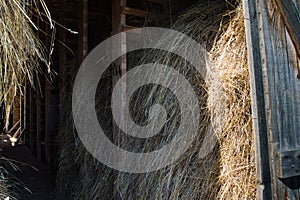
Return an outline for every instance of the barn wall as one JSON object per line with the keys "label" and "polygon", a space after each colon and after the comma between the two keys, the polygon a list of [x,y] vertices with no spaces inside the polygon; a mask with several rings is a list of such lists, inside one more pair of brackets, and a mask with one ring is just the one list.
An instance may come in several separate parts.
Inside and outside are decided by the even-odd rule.
{"label": "barn wall", "polygon": [[[244,1],[246,6],[246,14],[249,13],[249,19],[245,19],[248,31],[248,38],[256,38],[256,42],[248,40],[248,48],[252,65],[250,65],[251,77],[251,82],[256,82],[256,86],[260,81],[262,87],[258,89],[252,86],[252,100],[265,106],[253,106],[253,113],[263,113],[254,117],[257,122],[256,127],[262,126],[266,129],[261,129],[257,128],[255,132],[257,140],[256,147],[258,159],[263,162],[257,162],[258,170],[262,178],[259,182],[261,188],[258,193],[260,199],[279,199],[300,199],[300,173],[299,169],[300,165],[300,102],[299,53],[297,56],[296,42],[291,40],[293,32],[288,27],[287,20],[284,20],[285,13],[280,10],[278,6],[278,1],[269,1],[257,0],[256,3],[248,3],[251,1]],[[290,9],[299,9],[299,2],[293,1],[293,7],[288,5],[285,1],[283,5]],[[297,10],[298,16],[294,19],[299,22],[299,10]],[[270,186],[272,189],[272,195],[267,191]],[[268,140],[268,144],[264,146],[265,141],[261,140]],[[256,30],[253,30],[253,24],[256,24]],[[269,159],[269,164],[265,162]],[[294,24],[295,28],[299,25]],[[261,74],[259,76],[258,70]]]}

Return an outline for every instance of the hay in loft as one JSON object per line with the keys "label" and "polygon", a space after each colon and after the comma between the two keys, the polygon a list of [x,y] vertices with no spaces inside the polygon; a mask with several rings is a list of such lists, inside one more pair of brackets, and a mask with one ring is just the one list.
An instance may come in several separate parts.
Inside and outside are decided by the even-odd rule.
{"label": "hay in loft", "polygon": [[[38,89],[38,74],[46,70],[41,67],[41,63],[49,67],[48,59],[45,53],[45,48],[37,37],[36,32],[39,28],[32,21],[31,16],[35,16],[39,13],[37,4],[29,4],[28,1],[20,0],[0,0],[0,30],[1,34],[0,45],[0,104],[6,106],[6,125],[8,127],[10,111],[16,96],[21,97],[24,93],[25,84],[37,87]],[[11,193],[11,189],[13,184],[8,177],[8,173],[3,167],[6,159],[0,156],[0,198],[3,199],[7,197],[11,199],[15,199]],[[34,3],[39,3],[52,26],[51,18],[47,8],[43,0],[39,0]]]}
{"label": "hay in loft", "polygon": [[[7,110],[7,115],[8,115],[15,97],[23,95],[25,84],[28,83],[32,86],[38,86],[38,74],[46,70],[41,67],[41,63],[49,67],[48,59],[45,53],[45,48],[38,38],[36,32],[39,28],[34,23],[31,18],[39,13],[37,5],[26,3],[28,1],[18,0],[2,0],[0,3],[0,29],[1,33],[0,48],[0,102],[5,102]],[[37,1],[45,11],[47,13],[49,13],[43,0]],[[50,15],[48,14],[49,20],[52,26]]]}
{"label": "hay in loft", "polygon": [[[60,119],[63,123],[60,124],[59,133],[58,132],[57,142],[61,145],[58,151],[58,167],[56,183],[56,190],[57,198],[62,200],[67,199],[81,200],[82,199],[96,199],[101,197],[101,199],[111,199],[113,195],[113,191],[114,179],[113,170],[105,166],[90,155],[82,144],[76,132],[73,122],[71,104],[72,106],[72,97],[71,93],[66,93],[61,106],[64,108],[64,112],[61,114]],[[111,92],[111,76],[108,75],[100,80],[99,87],[103,93],[99,94],[99,96],[109,96]],[[70,69],[74,70],[71,73],[74,79],[78,68],[76,59],[74,60]],[[67,91],[72,91],[73,81],[67,83],[66,87]],[[105,114],[101,115],[108,121],[107,119],[111,114],[107,112],[107,109],[104,109]],[[110,109],[107,102],[102,102],[101,105]],[[111,127],[111,124],[107,124],[106,127]]]}
{"label": "hay in loft", "polygon": [[[198,4],[179,17],[173,28],[186,34],[206,46],[212,61],[207,67],[207,75],[205,79],[195,72],[192,67],[176,55],[155,50],[144,53],[142,61],[147,62],[154,60],[158,63],[162,63],[172,67],[185,76],[193,86],[199,98],[201,113],[201,123],[196,139],[191,147],[179,159],[176,163],[160,170],[141,174],[134,174],[115,171],[101,164],[88,153],[79,141],[74,129],[70,128],[61,131],[60,136],[62,144],[60,159],[58,186],[60,196],[66,194],[73,199],[110,199],[116,196],[126,199],[255,199],[255,176],[253,134],[250,109],[249,78],[247,67],[246,47],[242,8],[236,2],[228,3],[222,0],[213,0]],[[121,147],[135,152],[150,151],[169,142],[170,137],[175,131],[179,122],[180,110],[175,98],[169,95],[169,90],[154,85],[150,85],[137,91],[130,104],[135,121],[142,124],[147,120],[147,109],[156,102],[164,106],[170,112],[169,117],[170,124],[158,134],[157,140],[138,141],[123,134]],[[207,134],[214,134],[218,141],[209,154],[203,158],[200,151],[203,144],[203,137]],[[64,179],[64,176],[72,177],[76,174],[78,178],[70,180]],[[101,88],[108,87],[103,84]],[[111,106],[109,101],[106,105]],[[108,111],[106,117],[110,115]],[[64,185],[69,185],[65,189]]]}
{"label": "hay in loft", "polygon": [[[176,23],[174,28],[191,36],[197,41],[205,43],[213,62],[209,65],[205,83],[189,80],[198,88],[202,88],[206,92],[198,93],[199,97],[207,98],[205,103],[201,105],[202,109],[202,123],[206,126],[200,126],[199,135],[193,147],[187,151],[177,163],[159,171],[140,175],[135,175],[123,173],[118,173],[117,185],[121,196],[128,198],[136,196],[143,199],[245,199],[255,199],[256,190],[255,183],[255,167],[253,137],[251,115],[251,108],[249,78],[247,63],[246,44],[242,8],[238,6],[235,10],[224,13],[221,27],[201,21],[201,17],[207,14],[201,10],[202,5],[192,10],[193,16],[190,12],[183,16],[187,17],[186,24],[182,18]],[[197,157],[201,148],[203,135],[213,132],[218,138],[218,143],[213,152],[204,158]],[[189,78],[188,68],[178,59],[160,52],[157,57],[167,60],[166,63],[184,73]],[[164,96],[164,91],[160,90],[156,100]],[[224,9],[212,4],[211,10],[219,8],[224,11]],[[206,41],[213,41],[210,37],[215,36],[213,45]],[[142,94],[140,101],[148,96]],[[173,122],[179,114],[175,112]],[[162,103],[170,104],[165,98]],[[206,27],[207,32],[203,32],[202,27]],[[135,193],[129,192],[134,188]],[[154,144],[163,146],[166,142],[162,144]],[[192,15],[195,20],[190,20]],[[197,18],[195,13],[200,14]],[[217,19],[212,21],[216,23]]]}
{"label": "hay in loft", "polygon": [[213,60],[213,64],[209,71],[206,82],[208,87],[208,109],[210,110],[212,127],[219,139],[220,165],[220,173],[218,180],[221,186],[217,196],[220,199],[255,199],[256,193],[256,180],[254,144],[251,113],[251,106],[249,78],[244,22],[242,7],[238,7],[234,12],[227,29],[221,34],[220,39],[216,41],[210,53]]}

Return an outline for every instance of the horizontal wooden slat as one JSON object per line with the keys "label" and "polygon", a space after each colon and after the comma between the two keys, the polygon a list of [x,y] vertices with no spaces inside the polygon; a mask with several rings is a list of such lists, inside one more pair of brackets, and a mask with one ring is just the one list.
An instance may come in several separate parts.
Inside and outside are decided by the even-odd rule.
{"label": "horizontal wooden slat", "polygon": [[298,150],[293,150],[277,152],[276,155],[276,164],[277,176],[280,178],[288,178],[296,176],[300,176],[300,149]]}
{"label": "horizontal wooden slat", "polygon": [[150,13],[148,12],[143,10],[127,7],[122,7],[122,14],[130,15],[135,16],[141,17],[145,17]]}
{"label": "horizontal wooden slat", "polygon": [[136,30],[133,32],[136,32],[138,35],[140,33],[140,29],[136,27],[127,25],[123,25],[122,27],[122,31]]}

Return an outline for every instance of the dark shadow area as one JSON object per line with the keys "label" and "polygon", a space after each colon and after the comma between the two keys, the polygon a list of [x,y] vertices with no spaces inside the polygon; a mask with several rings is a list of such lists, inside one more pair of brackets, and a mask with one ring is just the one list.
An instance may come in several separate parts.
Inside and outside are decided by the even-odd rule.
{"label": "dark shadow area", "polygon": [[293,176],[295,177],[286,178],[278,179],[289,188],[293,190],[295,190],[300,189],[300,176]]}
{"label": "dark shadow area", "polygon": [[24,200],[51,200],[55,199],[54,186],[55,188],[55,176],[46,170],[46,168],[30,151],[25,145],[20,145],[13,147],[10,144],[1,142],[0,147],[2,149],[1,154],[7,161],[3,165],[8,172],[12,182],[14,183],[14,192],[19,199]]}

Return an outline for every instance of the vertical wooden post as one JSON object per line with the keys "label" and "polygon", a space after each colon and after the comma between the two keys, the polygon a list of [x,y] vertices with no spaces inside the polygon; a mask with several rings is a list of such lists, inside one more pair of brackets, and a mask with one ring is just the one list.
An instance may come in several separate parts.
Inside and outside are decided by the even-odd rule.
{"label": "vertical wooden post", "polygon": [[[51,144],[50,139],[51,129],[49,121],[54,119],[49,118],[49,114],[50,114],[52,110],[50,109],[52,108],[51,101],[52,96],[51,95],[51,83],[47,80],[45,80],[45,117],[44,125],[45,127],[44,133],[45,147],[45,159],[46,165],[49,169],[50,168],[51,162]],[[49,36],[46,35],[45,38],[45,43],[47,46],[51,46]],[[49,26],[46,25],[46,30],[44,31],[50,35],[51,35],[50,31]]]}
{"label": "vertical wooden post", "polygon": [[[41,120],[41,115],[42,109],[41,111],[42,103],[42,98],[41,94],[42,90],[41,80],[37,80],[39,81],[39,83],[36,88],[36,114],[35,112],[36,118],[36,150],[37,150],[36,154],[38,159],[41,160],[42,158],[41,140],[42,133]],[[37,26],[40,27],[40,20],[41,19],[37,18]],[[38,38],[40,37],[40,33],[39,31],[37,32]]]}
{"label": "vertical wooden post", "polygon": [[[23,124],[21,126],[21,131],[25,131],[27,122],[27,96],[28,98],[27,93],[27,84],[25,84],[24,89],[24,94],[22,103],[23,107],[22,105],[23,114],[22,112],[23,118]],[[24,135],[24,140],[26,144],[27,141],[27,135]]]}
{"label": "vertical wooden post", "polygon": [[37,153],[37,157],[40,161],[41,159],[41,130],[41,116],[40,118],[41,112],[42,100],[41,93],[41,92],[38,88],[36,95],[36,126],[36,139]]}
{"label": "vertical wooden post", "polygon": [[17,136],[16,134],[17,138],[22,137],[23,137],[24,141],[25,140],[25,136],[23,135],[22,134],[25,128],[26,111],[26,100],[25,102],[26,98],[26,85],[22,87],[22,93],[24,94],[20,95],[20,103],[19,101],[20,107],[20,114],[19,112],[20,120],[20,125],[19,130],[20,128],[20,132]]}
{"label": "vertical wooden post", "polygon": [[259,29],[257,19],[256,1],[248,0],[243,0],[243,4],[245,21],[246,38],[247,42],[248,58],[249,71],[250,75],[250,80],[252,108],[252,117],[254,132],[255,152],[257,175],[257,191],[258,199],[263,200],[268,200],[272,199],[271,190],[271,184],[270,169],[268,147],[267,123],[265,111],[264,87],[263,82],[263,76],[261,59],[260,52],[260,44],[258,31]]}
{"label": "vertical wooden post", "polygon": [[[112,66],[112,88],[114,88],[118,80],[123,76],[124,76],[127,70],[126,61],[126,54],[124,54],[126,51],[126,33],[122,33],[122,37],[121,39],[117,41],[113,41],[112,46],[112,53],[115,54],[119,54],[119,53],[123,54],[119,59],[115,60],[115,61]],[[122,12],[122,8],[126,6],[126,0],[113,0],[112,3],[112,35],[118,34],[122,31],[122,27],[125,26],[126,20],[126,16]],[[120,130],[113,120],[113,140],[114,144],[119,146],[121,142],[120,134]],[[125,109],[126,103],[125,95],[126,97],[126,79],[123,79],[122,84],[121,82],[122,88],[121,100],[122,106],[122,111],[126,110]],[[118,200],[120,198],[117,192],[119,185],[118,187],[117,177],[118,173],[116,172],[115,171],[114,195],[115,193],[114,199]],[[123,123],[123,115],[121,115],[121,119]]]}
{"label": "vertical wooden post", "polygon": [[[66,55],[65,51],[66,51],[65,47],[61,44],[59,46],[59,127],[62,127],[64,122],[64,111],[63,104],[65,96],[66,90],[66,68],[64,64],[65,64]],[[59,1],[59,5],[60,9],[59,10],[59,15],[60,21],[64,26],[65,10],[65,1],[63,0],[61,1]],[[66,42],[66,33],[64,29],[60,28],[59,31],[59,38],[63,44],[64,43]]]}
{"label": "vertical wooden post", "polygon": [[29,129],[30,137],[30,149],[32,153],[34,150],[34,143],[35,145],[34,137],[35,139],[34,135],[36,134],[35,129],[35,123],[36,125],[35,116],[36,116],[35,109],[34,109],[36,106],[35,98],[35,94],[33,88],[30,88],[29,93],[29,102],[30,106],[29,111],[29,121],[30,125]]}
{"label": "vertical wooden post", "polygon": [[[118,41],[113,41],[112,48],[113,54],[115,53],[119,54],[120,53],[123,55],[113,63],[112,76],[112,80],[113,88],[114,88],[117,82],[121,77],[125,77],[125,76],[127,69],[126,62],[127,64],[126,55],[126,33],[122,33],[122,38]],[[122,31],[122,27],[125,26],[126,22],[126,18],[125,14],[122,13],[122,7],[126,7],[126,1],[124,0],[114,0],[112,6],[112,35],[118,34]],[[121,82],[122,88],[121,100],[122,106],[122,110],[124,111],[126,107],[126,79],[123,79],[122,84]],[[117,124],[113,123],[113,136],[115,144],[118,145],[120,144],[119,129],[116,125]]]}
{"label": "vertical wooden post", "polygon": [[78,56],[79,60],[79,64],[81,64],[86,56],[88,52],[88,0],[80,0],[79,13],[80,13],[79,16],[79,41],[78,46],[79,54]]}

